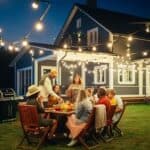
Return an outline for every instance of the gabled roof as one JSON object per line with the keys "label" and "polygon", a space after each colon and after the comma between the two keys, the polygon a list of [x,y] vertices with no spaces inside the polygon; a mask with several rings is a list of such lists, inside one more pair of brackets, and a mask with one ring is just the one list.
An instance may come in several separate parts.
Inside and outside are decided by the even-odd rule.
{"label": "gabled roof", "polygon": [[110,10],[95,8],[97,9],[89,8],[88,6],[79,4],[76,4],[79,8],[83,10],[91,16],[97,21],[103,25],[107,28],[113,33],[128,34],[132,33],[137,32],[135,35],[142,37],[148,38],[149,37],[150,39],[150,34],[145,33],[145,25],[142,26],[142,24],[139,24],[137,23],[148,22],[150,23],[150,19],[146,18],[139,17],[131,15],[118,12],[110,11]]}
{"label": "gabled roof", "polygon": [[147,34],[145,31],[145,25],[140,24],[136,24],[136,23],[141,22],[146,22],[150,23],[150,19],[139,17],[127,14],[121,13],[99,8],[89,8],[87,5],[75,4],[73,8],[71,10],[69,15],[64,24],[64,25],[56,39],[55,43],[58,44],[60,40],[65,32],[71,21],[78,9],[86,15],[91,19],[104,28],[109,32],[113,33],[114,34],[125,34],[123,35],[135,33],[136,36],[142,39],[150,39],[150,34]]}
{"label": "gabled roof", "polygon": [[39,48],[44,49],[49,49],[50,50],[55,49],[57,48],[53,45],[48,44],[44,43],[42,43],[30,42],[29,48],[21,48],[21,52],[19,52],[17,56],[13,59],[9,66],[9,67],[13,67],[17,61],[19,61],[22,56],[31,48],[37,48],[41,49]]}

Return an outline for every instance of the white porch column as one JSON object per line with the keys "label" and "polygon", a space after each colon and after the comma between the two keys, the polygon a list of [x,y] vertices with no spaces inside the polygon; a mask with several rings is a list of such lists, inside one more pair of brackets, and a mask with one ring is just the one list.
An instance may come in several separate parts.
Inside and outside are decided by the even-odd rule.
{"label": "white porch column", "polygon": [[82,63],[81,69],[81,73],[83,85],[84,89],[86,85],[86,80],[85,77],[86,79],[85,75],[86,71],[85,73],[85,65],[86,64]]}
{"label": "white porch column", "polygon": [[61,68],[60,59],[57,58],[56,65],[57,71],[58,73],[57,78],[57,82],[60,86],[61,84]]}
{"label": "white porch column", "polygon": [[113,83],[114,78],[113,67],[113,56],[110,60],[109,67],[109,88],[113,88],[114,82]]}
{"label": "white porch column", "polygon": [[[38,61],[36,60],[34,60],[34,84],[38,85]],[[33,73],[33,71],[31,72]],[[33,76],[33,74],[31,75]],[[32,81],[33,81],[33,80],[32,79]]]}
{"label": "white porch column", "polygon": [[143,95],[143,66],[141,62],[139,65],[138,77],[139,76],[138,84],[139,88],[139,95]]}

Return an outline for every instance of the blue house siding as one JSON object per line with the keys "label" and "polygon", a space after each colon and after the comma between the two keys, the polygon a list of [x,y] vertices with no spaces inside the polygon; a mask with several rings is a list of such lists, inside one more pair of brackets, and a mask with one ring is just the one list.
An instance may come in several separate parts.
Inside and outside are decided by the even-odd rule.
{"label": "blue house siding", "polygon": [[[78,10],[72,20],[66,31],[63,36],[62,40],[57,44],[59,45],[63,45],[65,43],[72,43],[72,46],[76,46],[85,45],[86,47],[87,43],[87,31],[96,27],[98,27],[98,45],[99,45],[97,49],[100,51],[104,51],[106,52],[110,50],[106,46],[109,40],[109,35],[108,31],[105,30],[95,22],[89,18],[89,17],[79,10]],[[76,27],[76,22],[80,17],[81,19],[81,27],[79,28]],[[81,42],[78,42],[78,33],[81,33]],[[71,36],[71,42],[69,42],[70,38]]]}

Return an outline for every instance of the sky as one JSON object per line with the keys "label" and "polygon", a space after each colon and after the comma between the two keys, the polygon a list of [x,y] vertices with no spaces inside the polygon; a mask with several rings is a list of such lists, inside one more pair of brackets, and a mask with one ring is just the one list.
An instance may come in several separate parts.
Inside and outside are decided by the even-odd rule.
{"label": "sky", "polygon": [[[40,5],[39,9],[35,11],[31,8],[31,4],[32,0],[0,0],[0,28],[2,28],[3,29],[2,36],[6,41],[12,42],[17,41],[23,39],[26,34],[32,30],[34,23],[38,20],[45,9],[47,5],[46,3],[40,3]],[[38,32],[34,30],[30,36],[30,41],[33,41],[43,43],[53,43],[56,37],[64,23],[65,20],[74,3],[78,3],[85,4],[87,0],[50,0],[51,4],[51,7],[47,15],[44,20],[45,27],[43,32]],[[98,7],[115,11],[123,12],[129,14],[145,17],[149,19],[150,19],[150,10],[149,8],[150,4],[150,0],[97,0],[98,2]]]}

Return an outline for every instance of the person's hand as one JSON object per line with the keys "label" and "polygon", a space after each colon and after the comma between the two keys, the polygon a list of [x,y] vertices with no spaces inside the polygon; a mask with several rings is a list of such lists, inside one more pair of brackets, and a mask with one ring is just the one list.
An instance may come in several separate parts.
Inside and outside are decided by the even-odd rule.
{"label": "person's hand", "polygon": [[63,103],[64,101],[60,96],[58,99],[58,103]]}

